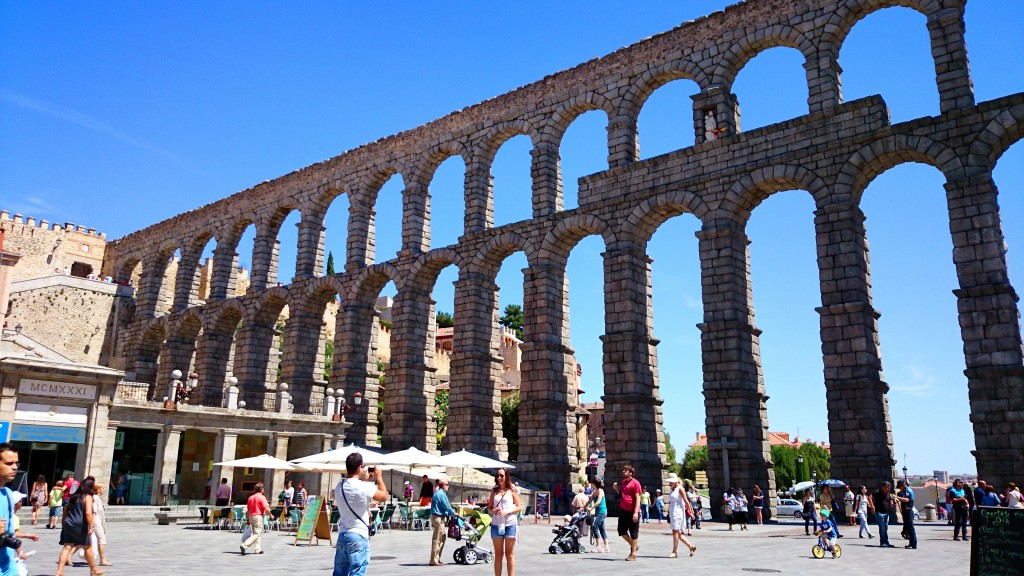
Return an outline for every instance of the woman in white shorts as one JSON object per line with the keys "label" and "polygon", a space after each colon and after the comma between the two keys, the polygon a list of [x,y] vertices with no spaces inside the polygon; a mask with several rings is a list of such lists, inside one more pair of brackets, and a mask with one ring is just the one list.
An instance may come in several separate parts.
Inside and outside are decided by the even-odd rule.
{"label": "woman in white shorts", "polygon": [[669,558],[677,558],[678,543],[683,542],[689,550],[691,556],[695,555],[696,547],[682,534],[690,518],[694,516],[693,509],[683,489],[679,478],[673,473],[668,476],[669,488],[669,512],[673,538],[673,548]]}

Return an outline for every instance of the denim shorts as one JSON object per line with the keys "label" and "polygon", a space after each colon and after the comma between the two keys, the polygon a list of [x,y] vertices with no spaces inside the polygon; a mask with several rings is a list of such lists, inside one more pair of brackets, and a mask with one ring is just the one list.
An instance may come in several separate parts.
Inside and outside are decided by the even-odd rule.
{"label": "denim shorts", "polygon": [[60,517],[62,513],[63,506],[49,506],[49,517]]}
{"label": "denim shorts", "polygon": [[512,539],[516,538],[517,529],[517,525],[501,526],[497,526],[492,524],[490,528],[492,539]]}

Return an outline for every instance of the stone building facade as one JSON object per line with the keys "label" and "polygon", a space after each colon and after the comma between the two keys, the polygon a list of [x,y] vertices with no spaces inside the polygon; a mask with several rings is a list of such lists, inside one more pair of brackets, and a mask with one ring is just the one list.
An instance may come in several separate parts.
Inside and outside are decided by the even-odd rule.
{"label": "stone building facade", "polygon": [[[821,336],[833,474],[866,485],[895,476],[891,432],[860,195],[876,176],[903,162],[924,162],[943,173],[959,288],[957,296],[979,473],[998,484],[1024,476],[1024,419],[1024,373],[1016,293],[1007,276],[993,167],[1024,127],[1024,93],[975,103],[964,35],[965,0],[750,0],[413,129],[366,145],[128,235],[108,244],[103,271],[120,278],[142,263],[135,317],[128,333],[130,367],[142,382],[164,382],[171,368],[185,369],[192,350],[209,387],[218,390],[229,371],[251,395],[273,390],[266,377],[274,320],[286,304],[292,311],[283,336],[293,347],[282,368],[299,405],[321,394],[319,346],[325,302],[340,297],[331,385],[370,399],[371,410],[352,416],[351,438],[360,443],[376,436],[378,384],[373,303],[389,280],[397,286],[385,400],[388,413],[383,445],[434,449],[433,286],[442,268],[457,266],[449,429],[449,446],[505,455],[498,408],[500,369],[496,274],[506,256],[522,250],[526,254],[519,473],[544,486],[567,480],[578,466],[571,390],[566,264],[571,249],[585,236],[598,235],[604,241],[605,316],[603,390],[609,470],[632,462],[644,484],[660,485],[665,465],[647,242],[664,221],[686,212],[697,217],[703,292],[702,348],[707,435],[713,439],[708,474],[712,491],[721,491],[724,475],[738,485],[774,488],[758,330],[753,307],[746,221],[764,198],[782,190],[801,189],[814,199],[821,300]],[[893,125],[881,97],[843,102],[839,54],[849,30],[868,14],[898,4],[925,15],[935,66],[937,115]],[[808,92],[807,115],[745,133],[732,82],[753,56],[778,45],[802,52]],[[696,146],[640,161],[637,120],[645,101],[658,87],[683,77],[701,87],[692,104]],[[503,142],[520,133],[532,139],[532,220],[494,227],[491,162]],[[606,113],[608,170],[581,179],[577,209],[564,210],[559,151],[562,135],[577,116],[592,109]],[[431,248],[431,178],[442,161],[457,154],[466,164],[464,230],[457,245]],[[380,186],[396,173],[404,179],[402,248],[395,257],[376,265],[374,207]],[[343,193],[350,203],[344,271],[323,277],[324,212]],[[287,286],[275,287],[280,223],[295,209],[301,214],[295,278]],[[233,297],[239,235],[250,223],[257,228],[250,287],[244,296]],[[211,239],[216,242],[210,297],[200,305],[196,292],[198,257]],[[180,249],[183,258],[173,282],[163,280],[169,255]],[[729,450],[730,471],[723,470],[723,450]],[[233,345],[236,351],[231,367],[224,352]]]}
{"label": "stone building facade", "polygon": [[12,215],[6,210],[0,210],[0,226],[4,250],[25,255],[15,270],[12,282],[66,271],[71,275],[83,278],[91,274],[99,274],[102,267],[106,242],[106,234],[74,223],[52,224],[43,218],[39,220],[19,214]]}

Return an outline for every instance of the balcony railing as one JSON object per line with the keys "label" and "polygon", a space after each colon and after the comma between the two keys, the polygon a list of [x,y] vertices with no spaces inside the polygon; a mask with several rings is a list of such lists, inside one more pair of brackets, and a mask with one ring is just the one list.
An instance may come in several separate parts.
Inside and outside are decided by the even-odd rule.
{"label": "balcony railing", "polygon": [[[146,382],[122,381],[117,384],[116,400],[134,403],[161,402],[166,394],[165,390],[159,398],[151,397],[152,384]],[[227,398],[227,391],[199,387],[195,387],[180,404],[217,408],[226,408]],[[272,413],[277,412],[278,397],[275,392],[266,391],[252,394],[239,394],[239,401],[245,401],[245,410],[267,412]],[[304,410],[300,409],[292,397],[293,413],[319,416],[323,414],[323,392],[315,390],[312,395],[308,408]]]}

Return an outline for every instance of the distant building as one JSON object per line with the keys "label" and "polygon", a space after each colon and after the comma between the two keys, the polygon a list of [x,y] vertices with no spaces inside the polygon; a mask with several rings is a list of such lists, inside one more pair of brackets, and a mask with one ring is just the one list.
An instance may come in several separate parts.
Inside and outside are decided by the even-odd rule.
{"label": "distant building", "polygon": [[947,471],[943,470],[934,470],[933,474],[936,480],[944,484],[948,484],[949,480],[949,476]]}
{"label": "distant building", "polygon": [[[818,446],[830,453],[830,445],[824,441],[818,442],[811,440],[800,441],[799,436],[791,439],[790,433],[786,432],[776,432],[768,431],[768,438],[770,446],[781,445],[786,445],[798,449],[804,444],[810,444]],[[696,433],[696,438],[695,442],[690,444],[689,448],[707,446],[707,435],[703,433]]]}

